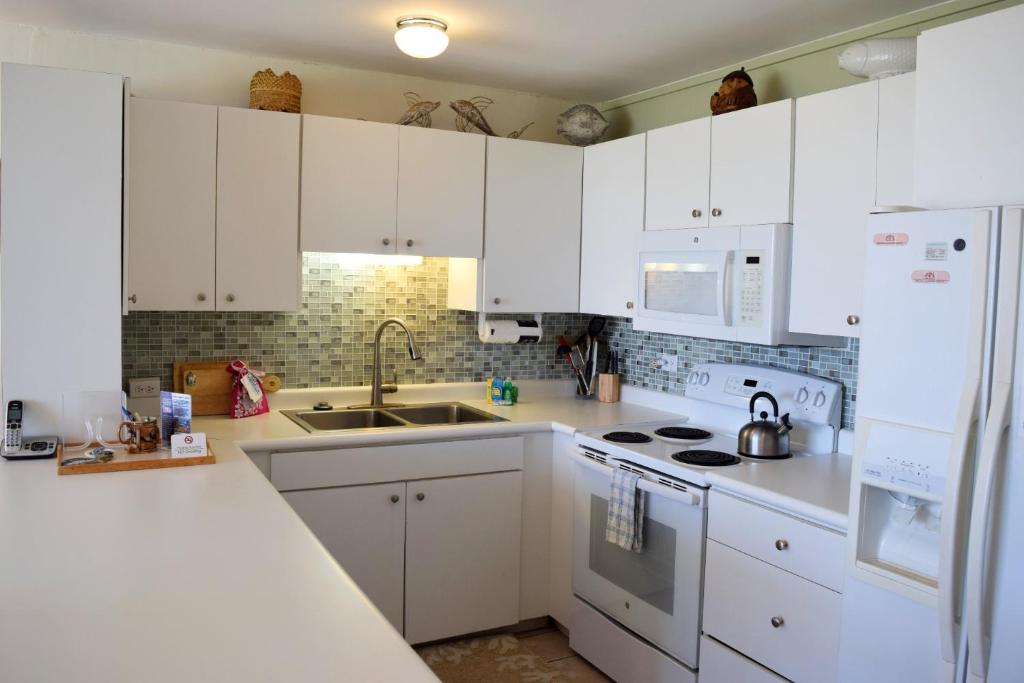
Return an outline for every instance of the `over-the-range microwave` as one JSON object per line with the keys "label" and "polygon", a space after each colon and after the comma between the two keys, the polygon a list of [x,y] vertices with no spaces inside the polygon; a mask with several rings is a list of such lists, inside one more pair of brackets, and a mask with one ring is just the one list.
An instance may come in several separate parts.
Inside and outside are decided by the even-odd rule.
{"label": "over-the-range microwave", "polygon": [[750,226],[645,231],[640,239],[637,300],[638,306],[633,322],[634,329],[759,344],[832,345],[842,342],[841,338],[788,332],[791,240],[793,227],[787,223]]}

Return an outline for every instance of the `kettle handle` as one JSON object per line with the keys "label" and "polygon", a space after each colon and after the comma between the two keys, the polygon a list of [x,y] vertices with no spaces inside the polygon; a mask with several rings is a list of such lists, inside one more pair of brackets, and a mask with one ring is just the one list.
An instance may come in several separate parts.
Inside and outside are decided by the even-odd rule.
{"label": "kettle handle", "polygon": [[773,408],[774,414],[774,419],[778,422],[779,414],[779,406],[777,400],[769,393],[765,391],[760,391],[753,394],[751,397],[749,406],[752,419],[754,415],[756,401],[760,398],[765,398],[769,400]]}

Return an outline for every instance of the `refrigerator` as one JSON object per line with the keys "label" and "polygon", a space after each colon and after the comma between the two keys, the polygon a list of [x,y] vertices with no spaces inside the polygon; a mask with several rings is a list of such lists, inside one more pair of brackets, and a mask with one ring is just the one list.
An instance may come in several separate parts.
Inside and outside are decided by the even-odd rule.
{"label": "refrigerator", "polygon": [[1023,209],[1018,207],[886,213],[869,217],[849,526],[837,679],[845,683],[925,682],[998,683],[1024,680],[1024,522],[1024,316],[1020,315]]}

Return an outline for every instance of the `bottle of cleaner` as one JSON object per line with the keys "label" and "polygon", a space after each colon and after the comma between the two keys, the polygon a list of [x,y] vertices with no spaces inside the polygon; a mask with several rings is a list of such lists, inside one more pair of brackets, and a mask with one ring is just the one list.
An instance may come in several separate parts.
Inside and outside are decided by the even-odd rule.
{"label": "bottle of cleaner", "polygon": [[503,383],[502,400],[502,405],[510,406],[513,405],[513,384],[511,378],[506,378]]}
{"label": "bottle of cleaner", "polygon": [[495,405],[503,405],[503,380],[499,377],[494,377],[491,382],[491,389],[490,391],[491,403]]}
{"label": "bottle of cleaner", "polygon": [[485,390],[487,403],[491,404],[493,403],[492,388],[494,377],[492,376],[486,378]]}

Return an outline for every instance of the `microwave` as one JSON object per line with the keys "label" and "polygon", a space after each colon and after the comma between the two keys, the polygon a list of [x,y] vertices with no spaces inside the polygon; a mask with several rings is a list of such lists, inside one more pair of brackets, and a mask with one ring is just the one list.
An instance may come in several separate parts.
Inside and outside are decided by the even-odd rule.
{"label": "microwave", "polygon": [[636,313],[633,322],[634,329],[766,345],[790,344],[801,345],[825,345],[841,342],[840,338],[788,333],[791,240],[793,227],[787,223],[749,226],[721,227],[645,232],[640,239]]}

